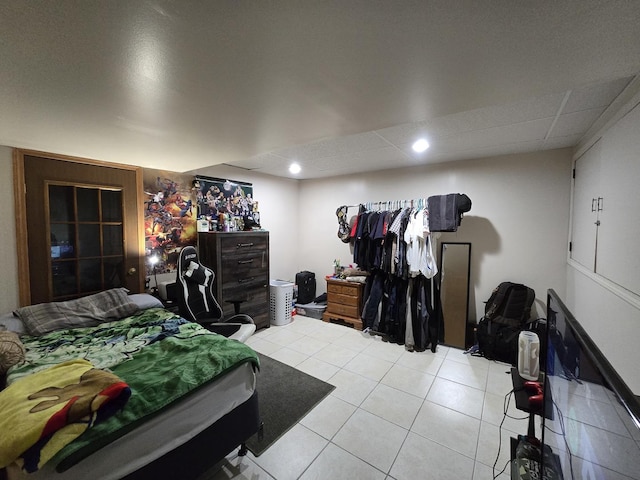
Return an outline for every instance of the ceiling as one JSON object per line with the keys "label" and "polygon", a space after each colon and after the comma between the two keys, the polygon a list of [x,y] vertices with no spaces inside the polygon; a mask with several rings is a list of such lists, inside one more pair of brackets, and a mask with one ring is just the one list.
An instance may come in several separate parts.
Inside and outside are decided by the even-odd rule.
{"label": "ceiling", "polygon": [[[253,1],[123,0],[6,0],[0,3],[0,144],[174,171],[192,171],[219,163],[280,176],[302,179],[573,146],[605,120],[608,106],[638,88],[640,67],[640,2],[591,0],[516,2],[509,0],[394,0]],[[428,139],[432,147],[420,155],[409,147],[420,136]],[[301,164],[302,172],[295,176],[287,171],[292,160]]]}

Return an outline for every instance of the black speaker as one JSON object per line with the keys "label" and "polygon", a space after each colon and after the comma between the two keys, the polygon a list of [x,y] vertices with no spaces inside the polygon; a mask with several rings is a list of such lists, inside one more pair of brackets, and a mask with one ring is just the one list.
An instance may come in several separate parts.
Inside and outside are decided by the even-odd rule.
{"label": "black speaker", "polygon": [[307,304],[312,302],[316,296],[316,284],[315,273],[307,271],[303,271],[296,274],[296,278],[295,282],[298,287],[297,304]]}
{"label": "black speaker", "polygon": [[172,301],[174,302],[178,300],[178,287],[176,282],[161,282],[158,286],[158,293],[162,300],[167,301]]}

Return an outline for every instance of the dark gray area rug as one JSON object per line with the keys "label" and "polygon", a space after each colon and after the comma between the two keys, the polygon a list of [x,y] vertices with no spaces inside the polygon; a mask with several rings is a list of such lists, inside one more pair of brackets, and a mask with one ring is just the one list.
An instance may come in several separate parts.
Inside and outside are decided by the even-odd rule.
{"label": "dark gray area rug", "polygon": [[246,443],[247,448],[256,456],[260,455],[279,438],[291,428],[332,391],[334,386],[276,360],[258,353],[260,360],[260,370],[257,375],[257,384],[259,411],[263,424],[263,439],[259,439],[257,434],[250,438]]}

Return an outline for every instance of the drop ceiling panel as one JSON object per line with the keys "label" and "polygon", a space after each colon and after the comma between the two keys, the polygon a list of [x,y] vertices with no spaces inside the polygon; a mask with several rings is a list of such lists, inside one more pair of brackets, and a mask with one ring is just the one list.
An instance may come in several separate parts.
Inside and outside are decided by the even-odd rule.
{"label": "drop ceiling panel", "polygon": [[558,137],[550,138],[544,143],[543,149],[547,150],[559,148],[573,147],[582,139],[582,134],[576,134],[562,137]]}
{"label": "drop ceiling panel", "polygon": [[530,141],[510,144],[505,144],[498,146],[489,146],[482,148],[474,148],[466,150],[454,151],[448,150],[442,153],[437,153],[430,157],[430,162],[435,163],[462,160],[512,154],[525,153],[542,149],[542,140],[534,140]]}
{"label": "drop ceiling panel", "polygon": [[624,89],[634,77],[626,77],[599,84],[587,86],[573,90],[563,110],[563,113],[572,113],[578,111],[608,106]]}
{"label": "drop ceiling panel", "polygon": [[260,155],[243,160],[234,162],[229,165],[252,170],[262,168],[280,163],[283,159],[276,155],[270,153],[268,154]]}
{"label": "drop ceiling panel", "polygon": [[555,116],[565,95],[564,93],[549,95],[510,104],[473,110],[434,119],[428,122],[419,122],[391,127],[376,132],[392,143],[399,145],[411,143],[422,136],[432,139],[453,135],[458,133],[479,130],[486,130],[490,128],[524,122],[544,118],[551,118]]}
{"label": "drop ceiling panel", "polygon": [[[0,3],[2,26],[0,85],[0,144],[179,171],[223,163],[297,179],[400,165],[518,152],[565,144],[583,135],[595,119],[640,71],[640,1],[526,2],[460,0],[457,9],[447,0],[376,2],[182,2],[167,0],[129,2],[60,0]],[[421,156],[409,151],[409,144],[422,135],[431,140],[433,149]],[[306,171],[299,176],[288,174],[288,163],[297,159]],[[548,126],[560,114],[554,129]]]}
{"label": "drop ceiling panel", "polygon": [[432,144],[433,148],[444,148],[456,151],[477,148],[481,149],[494,145],[501,145],[531,141],[542,140],[552,123],[552,119],[547,118],[487,129],[471,131],[452,136],[433,139]]}
{"label": "drop ceiling panel", "polygon": [[605,108],[597,108],[595,109],[584,110],[560,116],[551,133],[550,137],[563,137],[586,132],[589,128],[598,118],[603,112]]}
{"label": "drop ceiling panel", "polygon": [[313,162],[315,168],[322,171],[337,169],[338,170],[347,167],[357,166],[360,170],[364,171],[369,169],[392,168],[403,166],[409,163],[409,160],[401,151],[394,147],[387,146],[382,148],[371,149],[350,154],[324,158],[317,160]]}
{"label": "drop ceiling panel", "polygon": [[281,149],[274,151],[277,155],[294,160],[304,161],[313,160],[340,155],[345,155],[371,149],[382,147],[388,145],[385,141],[373,132],[328,139],[304,145]]}

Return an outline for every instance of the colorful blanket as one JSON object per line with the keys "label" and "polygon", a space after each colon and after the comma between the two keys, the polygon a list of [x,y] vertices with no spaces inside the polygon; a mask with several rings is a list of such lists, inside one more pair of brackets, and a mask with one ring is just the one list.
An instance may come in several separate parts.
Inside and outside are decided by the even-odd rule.
{"label": "colorful blanket", "polygon": [[109,417],[125,404],[131,393],[129,387],[116,376],[106,371],[95,369],[91,363],[85,360],[77,359],[62,363],[16,381],[0,393],[0,429],[3,433],[0,439],[0,469],[16,461],[23,470],[29,473],[36,471],[55,454],[93,425]]}
{"label": "colorful blanket", "polygon": [[51,459],[58,471],[63,471],[103,446],[133,429],[148,418],[157,414],[183,396],[246,362],[258,365],[258,357],[252,349],[242,343],[211,333],[198,324],[187,321],[164,309],[152,308],[115,322],[103,323],[94,327],[60,330],[37,337],[20,337],[26,349],[26,362],[9,370],[7,380],[10,385],[24,377],[71,359],[82,358],[88,360],[98,369],[108,369],[130,386],[131,396],[125,407],[110,418],[90,428]]}

